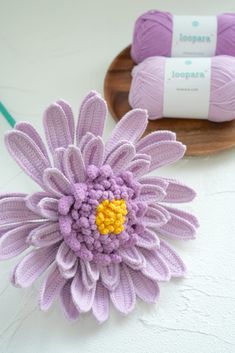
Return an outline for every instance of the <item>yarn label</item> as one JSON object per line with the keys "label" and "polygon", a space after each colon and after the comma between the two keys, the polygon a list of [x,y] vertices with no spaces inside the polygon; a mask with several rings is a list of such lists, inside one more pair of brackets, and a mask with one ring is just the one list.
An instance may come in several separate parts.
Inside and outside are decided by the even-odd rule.
{"label": "yarn label", "polygon": [[210,95],[211,75],[211,58],[167,58],[165,65],[164,93],[163,114],[164,117],[170,117],[174,118],[178,117],[185,118],[208,119]]}
{"label": "yarn label", "polygon": [[217,37],[217,16],[173,16],[173,31],[172,44],[171,57],[209,57],[214,56],[216,51]]}

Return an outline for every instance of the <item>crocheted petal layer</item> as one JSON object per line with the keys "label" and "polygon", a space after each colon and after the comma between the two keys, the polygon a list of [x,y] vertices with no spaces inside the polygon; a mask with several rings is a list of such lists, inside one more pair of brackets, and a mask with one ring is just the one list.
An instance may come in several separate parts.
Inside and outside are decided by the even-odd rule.
{"label": "crocheted petal layer", "polygon": [[200,227],[199,226],[199,223],[197,218],[194,215],[183,210],[178,209],[167,206],[164,206],[164,207],[169,213],[180,217],[187,221],[191,224],[196,228]]}
{"label": "crocheted petal layer", "polygon": [[40,214],[40,213],[38,205],[41,200],[46,197],[50,197],[51,195],[48,193],[41,191],[43,192],[36,192],[32,194],[26,196],[25,199],[25,203],[28,209],[35,213]]}
{"label": "crocheted petal layer", "polygon": [[88,142],[84,148],[83,153],[84,164],[86,168],[90,165],[94,165],[98,167],[99,167],[103,164],[104,152],[104,144],[101,138],[99,137],[95,137]]}
{"label": "crocheted petal layer", "polygon": [[0,224],[8,223],[26,222],[34,220],[39,220],[42,218],[37,214],[36,214],[27,208],[24,197],[9,197],[1,200],[0,201]]}
{"label": "crocheted petal layer", "polygon": [[160,187],[156,185],[144,184],[141,188],[140,193],[137,199],[140,201],[147,202],[160,201],[164,199],[166,195],[166,193],[163,188]]}
{"label": "crocheted petal layer", "polygon": [[150,250],[142,249],[142,253],[144,256],[146,261],[146,265],[141,271],[145,276],[153,280],[160,281],[168,281],[170,278],[170,271],[167,265],[166,264],[158,254],[158,253],[157,249]]}
{"label": "crocheted petal layer", "polygon": [[51,306],[65,284],[67,280],[61,276],[60,272],[57,266],[55,264],[51,269],[49,273],[43,282],[42,286],[41,287],[39,301],[40,309],[43,311],[47,311]]}
{"label": "crocheted petal layer", "polygon": [[162,130],[163,131],[155,131],[149,134],[138,141],[136,145],[137,152],[139,152],[144,148],[155,143],[163,141],[175,141],[176,139],[176,134],[170,131],[166,131]]}
{"label": "crocheted petal layer", "polygon": [[154,280],[148,278],[139,271],[135,271],[129,268],[129,272],[131,276],[136,294],[139,298],[146,302],[151,303],[155,303],[159,296],[160,292],[159,287],[156,281],[152,281]]}
{"label": "crocheted petal layer", "polygon": [[84,182],[86,177],[85,172],[85,168],[84,163],[80,149],[74,146],[69,146],[67,150],[65,151],[64,156],[64,166],[65,174],[69,180],[73,183],[77,183]]}
{"label": "crocheted petal layer", "polygon": [[82,279],[83,283],[87,290],[89,290],[93,287],[94,287],[99,277],[99,271],[97,265],[94,263],[81,261],[80,263],[82,274]]}
{"label": "crocheted petal layer", "polygon": [[150,156],[151,156],[151,165],[149,171],[149,172],[154,170],[157,168],[173,163],[182,158],[185,152],[186,148],[184,145],[179,142],[173,141],[164,141],[160,142],[154,143],[141,149],[141,153],[144,153]]}
{"label": "crocheted petal layer", "polygon": [[24,288],[31,286],[34,281],[47,269],[54,260],[58,246],[53,244],[52,246],[40,249],[34,250],[29,253],[17,264],[13,271],[12,276],[12,282],[15,286]]}
{"label": "crocheted petal layer", "polygon": [[133,248],[121,249],[118,252],[118,254],[122,257],[122,261],[127,265],[135,270],[140,269],[142,269],[145,265],[145,260],[140,251],[135,247],[131,247]]}
{"label": "crocheted petal layer", "polygon": [[40,201],[38,205],[38,209],[41,215],[50,220],[52,220],[54,221],[58,219],[58,200],[54,198],[50,197],[45,197]]}
{"label": "crocheted petal layer", "polygon": [[120,279],[120,265],[118,264],[111,263],[110,265],[102,267],[100,270],[101,279],[103,284],[107,289],[111,291],[115,289],[119,283]]}
{"label": "crocheted petal layer", "polygon": [[139,179],[138,178],[138,182],[144,185],[154,185],[159,187],[165,191],[167,191],[166,190],[168,186],[168,181],[165,179],[154,176],[150,176],[146,175],[148,176],[144,176]]}
{"label": "crocheted petal layer", "polygon": [[135,155],[135,149],[134,145],[124,141],[122,141],[117,147],[108,154],[105,160],[105,164],[106,164],[110,165],[114,173],[117,173],[124,169],[124,166],[127,166],[131,160],[132,160]]}
{"label": "crocheted petal layer", "polygon": [[28,243],[29,243],[34,246],[42,248],[42,247],[46,247],[57,243],[63,239],[62,234],[61,234],[58,222],[45,222],[45,223],[39,226],[35,229],[31,231],[27,239]]}
{"label": "crocheted petal layer", "polygon": [[138,178],[149,172],[149,168],[150,168],[151,161],[144,158],[137,158],[129,163],[129,164],[125,170],[128,171],[132,172],[134,178]]}
{"label": "crocheted petal layer", "polygon": [[5,136],[5,143],[8,150],[11,155],[23,170],[35,181],[43,188],[44,184],[42,176],[43,172],[46,168],[50,167],[50,162],[44,155],[40,149],[33,140],[24,133],[20,131],[13,130],[8,132]]}
{"label": "crocheted petal layer", "polygon": [[165,241],[161,240],[160,243],[160,248],[158,251],[159,255],[167,265],[170,271],[172,277],[180,277],[185,275],[186,269],[185,265],[181,259],[178,255]]}
{"label": "crocheted petal layer", "polygon": [[55,149],[60,147],[67,148],[73,142],[70,130],[70,124],[66,116],[64,111],[61,106],[55,103],[49,106],[45,112],[44,115],[43,121],[45,133],[49,149],[53,155]]}
{"label": "crocheted petal layer", "polygon": [[94,286],[89,290],[87,290],[83,283],[80,271],[77,271],[77,272],[72,282],[71,289],[71,290],[73,301],[76,307],[79,311],[80,312],[88,312],[91,308],[93,304],[95,294],[96,286]]}
{"label": "crocheted petal layer", "polygon": [[109,315],[109,293],[107,289],[102,285],[101,281],[98,281],[96,286],[96,290],[94,299],[92,307],[92,310],[93,314],[99,323],[102,323],[108,319]]}
{"label": "crocheted petal layer", "polygon": [[107,114],[107,106],[105,101],[101,98],[99,94],[93,91],[86,96],[81,106],[78,121],[76,135],[77,143],[78,145],[81,139],[87,132],[91,132],[96,136],[102,136],[105,122]]}
{"label": "crocheted petal layer", "polygon": [[78,146],[80,149],[83,154],[83,152],[85,147],[90,141],[96,137],[96,136],[89,132],[87,132],[81,139],[79,142]]}
{"label": "crocheted petal layer", "polygon": [[147,125],[148,119],[147,111],[140,109],[135,109],[130,111],[126,114],[124,116],[119,122],[114,129],[106,145],[106,151],[107,153],[112,150],[117,143],[122,140],[128,141],[131,143],[135,144],[145,131]]}
{"label": "crocheted petal layer", "polygon": [[122,265],[120,271],[120,280],[118,286],[111,292],[110,293],[110,297],[113,303],[117,310],[124,314],[128,314],[132,311],[134,307],[136,302],[136,298],[135,291],[132,279],[128,269],[126,265]]}
{"label": "crocheted petal layer", "polygon": [[68,280],[62,288],[60,292],[60,298],[62,306],[62,308],[65,318],[70,321],[75,321],[79,317],[79,313],[73,302],[71,292],[71,280]]}
{"label": "crocheted petal layer", "polygon": [[166,195],[163,201],[166,202],[176,203],[187,202],[191,201],[195,198],[196,194],[196,192],[191,188],[175,180],[171,180],[167,179],[168,185],[167,189],[166,190]]}
{"label": "crocheted petal layer", "polygon": [[164,225],[158,228],[159,233],[162,235],[175,239],[187,240],[194,239],[195,237],[196,229],[194,225],[184,218],[173,213],[174,212],[169,212],[171,217],[171,219]]}
{"label": "crocheted petal layer", "polygon": [[69,181],[58,169],[54,168],[49,168],[44,171],[43,176],[44,184],[46,189],[54,195],[58,197],[60,197],[64,195],[69,195],[71,190]]}
{"label": "crocheted petal layer", "polygon": [[72,140],[73,142],[74,140],[75,127],[73,114],[71,106],[65,101],[61,99],[56,102],[61,108],[62,108],[67,119],[69,129]]}
{"label": "crocheted petal layer", "polygon": [[144,216],[143,217],[143,222],[148,226],[159,227],[167,223],[169,218],[165,216],[167,215],[160,210],[152,206],[148,206],[148,208]]}
{"label": "crocheted petal layer", "polygon": [[62,147],[54,149],[53,158],[54,167],[61,171],[64,175],[65,174],[64,165],[64,156],[66,149]]}
{"label": "crocheted petal layer", "polygon": [[56,262],[58,266],[62,271],[66,271],[72,268],[75,263],[77,259],[77,257],[75,254],[65,242],[62,242],[59,247],[58,250],[56,257]]}
{"label": "crocheted petal layer", "polygon": [[76,258],[76,260],[72,267],[66,270],[65,270],[61,267],[59,267],[59,270],[63,278],[68,279],[72,279],[76,275],[78,267],[78,261]]}
{"label": "crocheted petal layer", "polygon": [[27,194],[21,193],[15,193],[17,192],[11,193],[7,192],[5,193],[0,193],[0,200],[1,200],[12,197],[21,197],[23,198],[27,196]]}
{"label": "crocheted petal layer", "polygon": [[45,157],[46,158],[49,160],[49,158],[46,147],[41,137],[36,130],[30,123],[26,122],[18,122],[14,127],[15,129],[24,133],[30,138],[31,138],[39,148]]}
{"label": "crocheted petal layer", "polygon": [[152,231],[150,229],[146,229],[142,232],[137,234],[139,235],[138,236],[136,244],[137,246],[148,249],[153,249],[157,247],[159,247],[160,241],[156,234]]}
{"label": "crocheted petal layer", "polygon": [[0,260],[3,260],[12,258],[18,255],[24,251],[29,247],[29,245],[26,240],[31,230],[37,226],[38,225],[32,224],[25,224],[14,229],[10,230],[3,235],[0,239]]}

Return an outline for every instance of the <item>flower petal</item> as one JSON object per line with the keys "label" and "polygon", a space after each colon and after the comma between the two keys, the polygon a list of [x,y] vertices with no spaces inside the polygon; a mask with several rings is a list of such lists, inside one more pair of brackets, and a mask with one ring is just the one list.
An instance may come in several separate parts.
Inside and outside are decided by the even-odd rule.
{"label": "flower petal", "polygon": [[63,311],[66,318],[70,321],[75,321],[79,317],[79,313],[73,302],[71,292],[71,280],[69,281],[67,281],[63,287],[60,292],[60,297]]}
{"label": "flower petal", "polygon": [[33,212],[27,208],[25,202],[24,198],[20,197],[11,197],[0,200],[0,223],[5,222],[9,223],[14,222],[14,223],[19,222],[24,222],[41,219],[41,217]]}
{"label": "flower petal", "polygon": [[176,134],[170,131],[164,130],[160,131],[155,131],[145,136],[137,142],[136,147],[137,152],[141,152],[143,149],[144,148],[155,143],[163,141],[175,141],[176,139]]}
{"label": "flower petal", "polygon": [[103,284],[107,289],[111,291],[115,289],[117,286],[120,280],[120,265],[118,264],[111,263],[110,265],[101,267],[100,271],[101,279]]}
{"label": "flower petal", "polygon": [[18,122],[14,127],[15,129],[24,133],[35,142],[35,144],[39,147],[41,151],[48,160],[49,160],[49,158],[46,147],[41,137],[36,130],[30,123],[26,122]]}
{"label": "flower petal", "polygon": [[73,142],[74,140],[75,127],[73,114],[71,106],[65,101],[61,99],[56,102],[61,108],[62,108],[67,119],[68,124],[70,133],[72,140]]}
{"label": "flower petal", "polygon": [[131,247],[133,248],[121,249],[120,249],[118,253],[122,258],[123,262],[130,267],[136,270],[143,268],[145,264],[145,260],[141,253],[136,247]]}
{"label": "flower petal", "polygon": [[92,307],[92,311],[94,315],[99,323],[102,323],[108,319],[109,315],[109,294],[107,289],[102,285],[101,281],[98,281],[96,286],[96,290],[94,299]]}
{"label": "flower petal", "polygon": [[73,183],[77,183],[84,182],[86,177],[85,172],[85,168],[84,163],[80,149],[74,146],[69,146],[64,155],[64,167],[65,173],[68,179]]}
{"label": "flower petal", "polygon": [[94,165],[98,167],[100,167],[101,166],[103,162],[104,152],[104,145],[102,140],[100,137],[96,137],[88,142],[84,148],[83,152],[83,156],[84,162],[85,167],[88,167],[90,165]]}
{"label": "flower petal", "polygon": [[139,298],[146,302],[151,303],[155,303],[159,296],[160,292],[159,287],[156,281],[152,281],[154,280],[148,278],[139,271],[135,271],[129,268],[129,272],[131,276],[136,294]]}
{"label": "flower petal", "polygon": [[44,184],[42,176],[43,172],[46,168],[50,167],[50,163],[48,159],[44,155],[40,149],[31,138],[24,133],[20,131],[13,130],[8,132],[5,136],[5,143],[8,150],[11,155],[23,170],[35,181],[41,186],[44,187]]}
{"label": "flower petal", "polygon": [[0,193],[0,200],[2,200],[8,198],[8,199],[12,197],[19,197],[23,198],[27,196],[27,194],[21,193],[15,193],[17,192],[11,193],[7,192],[5,193]]}
{"label": "flower petal", "polygon": [[150,160],[147,160],[143,158],[139,158],[139,159],[134,160],[128,164],[128,167],[124,170],[132,172],[134,178],[138,178],[145,174],[149,172],[150,162],[151,164]]}
{"label": "flower petal", "polygon": [[76,274],[78,267],[78,260],[76,260],[72,267],[66,270],[65,270],[61,267],[59,267],[59,270],[63,278],[68,279],[73,279]]}
{"label": "flower petal", "polygon": [[149,171],[149,172],[154,170],[157,168],[173,163],[182,158],[185,152],[185,146],[179,142],[175,141],[164,141],[160,142],[154,143],[153,144],[145,147],[140,151],[150,156],[151,158],[151,165]]}
{"label": "flower petal", "polygon": [[159,187],[165,191],[167,189],[168,185],[168,181],[165,179],[154,176],[150,176],[146,175],[148,176],[144,176],[139,179],[138,178],[138,182],[144,185],[154,185]]}
{"label": "flower petal", "polygon": [[144,256],[146,261],[146,265],[141,271],[145,276],[153,280],[160,281],[168,281],[170,278],[170,271],[168,267],[158,254],[158,252],[156,249],[150,250],[142,249],[142,253]]}
{"label": "flower petal", "polygon": [[95,138],[95,135],[91,134],[93,133],[87,132],[81,139],[79,142],[78,146],[82,153],[83,153],[85,147],[91,140]]}
{"label": "flower petal", "polygon": [[128,141],[131,143],[135,144],[137,140],[141,137],[145,130],[147,125],[148,120],[147,111],[140,109],[134,109],[125,114],[123,118],[119,122],[114,129],[106,145],[106,151],[108,152],[113,149],[118,142],[122,140]]}
{"label": "flower petal", "polygon": [[83,283],[87,290],[90,290],[96,283],[99,277],[99,271],[97,265],[94,263],[81,261],[80,266],[81,264],[82,278]]}
{"label": "flower petal", "polygon": [[172,277],[179,277],[184,276],[186,271],[186,267],[185,265],[179,256],[167,243],[162,240],[160,242],[160,247],[158,251],[159,255],[166,264],[170,271]]}
{"label": "flower petal", "polygon": [[43,282],[40,292],[39,302],[41,311],[47,311],[51,306],[58,295],[65,284],[67,280],[62,277],[59,270],[57,266],[54,265],[47,276]]}
{"label": "flower petal", "polygon": [[54,260],[58,246],[52,244],[52,246],[40,249],[34,250],[25,256],[16,266],[13,272],[12,282],[15,286],[25,288],[31,286],[34,281],[45,271]]}
{"label": "flower petal", "polygon": [[56,261],[59,268],[61,268],[66,271],[67,270],[73,267],[77,259],[77,257],[75,254],[65,242],[62,242],[58,249],[56,257]]}
{"label": "flower petal", "polygon": [[164,213],[160,210],[156,208],[151,205],[152,206],[148,206],[148,208],[143,218],[144,224],[145,222],[148,226],[159,227],[167,223],[168,219]]}
{"label": "flower petal", "polygon": [[183,202],[187,202],[191,201],[195,198],[196,194],[194,190],[187,186],[175,180],[171,180],[167,179],[168,185],[168,186],[166,190],[166,195],[163,201],[164,202],[179,203]]}
{"label": "flower petal", "polygon": [[58,148],[56,148],[53,153],[53,157],[54,167],[59,170],[64,174],[65,174],[64,165],[63,160],[64,162],[64,156],[66,149],[62,147]]}
{"label": "flower petal", "polygon": [[31,231],[27,240],[31,245],[42,248],[42,247],[46,247],[57,243],[63,239],[62,234],[61,234],[58,222],[46,222],[32,231]]}
{"label": "flower petal", "polygon": [[155,185],[145,184],[141,187],[140,193],[138,196],[138,200],[145,202],[148,202],[159,201],[163,200],[166,195],[165,190],[160,187]]}
{"label": "flower petal", "polygon": [[10,230],[3,235],[0,239],[0,260],[3,260],[12,258],[18,255],[28,248],[30,246],[29,245],[26,241],[28,235],[31,230],[36,226],[38,225],[30,224],[25,224],[14,229]]}
{"label": "flower petal", "polygon": [[54,168],[49,168],[44,171],[43,176],[44,184],[47,189],[56,196],[60,197],[64,195],[69,195],[71,190],[69,181],[58,169]]}
{"label": "flower petal", "polygon": [[143,232],[139,233],[138,234],[137,242],[136,245],[143,248],[149,249],[153,249],[157,247],[159,247],[160,241],[156,234],[152,231],[149,229],[145,229]]}
{"label": "flower petal", "polygon": [[159,230],[160,234],[174,239],[188,240],[196,238],[195,237],[196,229],[194,225],[193,225],[185,219],[181,217],[170,212],[171,219],[164,225],[160,227],[159,226],[158,232]]}
{"label": "flower petal", "polygon": [[61,106],[55,103],[49,106],[45,112],[43,120],[44,128],[48,146],[53,155],[55,149],[62,147],[67,148],[73,142],[70,130],[70,124],[68,121],[64,111]]}
{"label": "flower petal", "polygon": [[46,218],[50,219],[51,220],[57,220],[58,218],[58,200],[50,197],[45,197],[47,198],[44,198],[39,202],[38,207],[39,210],[41,215],[42,215]]}
{"label": "flower petal", "polygon": [[88,312],[92,307],[94,299],[95,294],[96,286],[92,287],[92,289],[91,290],[87,290],[82,281],[81,273],[77,272],[72,282],[71,289],[71,290],[73,301],[75,305],[79,312]]}
{"label": "flower petal", "polygon": [[128,268],[124,265],[122,265],[120,272],[120,280],[118,286],[111,292],[110,293],[110,297],[113,303],[117,310],[124,314],[127,314],[131,312],[135,306],[136,298],[134,286]]}
{"label": "flower petal", "polygon": [[197,218],[194,215],[183,210],[178,209],[166,206],[165,205],[165,209],[171,214],[175,214],[173,215],[179,216],[179,217],[184,219],[190,223],[196,228],[200,227],[199,226],[199,223]]}
{"label": "flower petal", "polygon": [[105,164],[110,165],[114,173],[116,173],[120,172],[120,170],[124,169],[124,166],[128,165],[128,163],[132,160],[135,155],[135,150],[134,145],[131,144],[123,141],[119,146],[109,153],[105,161]]}
{"label": "flower petal", "polygon": [[77,145],[81,139],[87,132],[91,132],[96,136],[102,136],[105,122],[107,113],[107,107],[106,102],[102,99],[98,93],[91,92],[93,93],[88,96],[89,97],[85,97],[85,101],[81,106],[78,122],[76,135],[77,141]]}
{"label": "flower petal", "polygon": [[46,197],[50,197],[50,194],[45,192],[36,192],[32,194],[25,197],[25,203],[27,207],[28,208],[32,211],[36,213],[39,213],[39,210],[38,205],[41,200]]}

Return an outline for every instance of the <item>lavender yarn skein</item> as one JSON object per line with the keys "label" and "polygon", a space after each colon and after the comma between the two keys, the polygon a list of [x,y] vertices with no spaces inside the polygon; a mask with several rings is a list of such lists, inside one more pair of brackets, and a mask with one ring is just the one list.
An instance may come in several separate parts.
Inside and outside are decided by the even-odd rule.
{"label": "lavender yarn skein", "polygon": [[[170,57],[171,55],[173,20],[173,15],[167,12],[162,12],[154,10],[151,10],[140,16],[136,21],[134,30],[133,39],[131,50],[131,56],[134,62],[139,63],[145,59],[152,56],[163,56]],[[235,56],[235,14],[230,13],[226,13],[217,16],[217,43],[215,55],[228,55]]]}
{"label": "lavender yarn skein", "polygon": [[[132,81],[129,96],[129,102],[132,108],[138,108],[147,109],[149,114],[150,119],[154,120],[163,117],[164,85],[164,81],[165,63],[167,59],[163,57],[151,57],[134,67],[132,74]],[[229,121],[235,119],[235,58],[228,56],[219,56],[211,58],[211,85],[209,109],[208,120],[218,122]]]}

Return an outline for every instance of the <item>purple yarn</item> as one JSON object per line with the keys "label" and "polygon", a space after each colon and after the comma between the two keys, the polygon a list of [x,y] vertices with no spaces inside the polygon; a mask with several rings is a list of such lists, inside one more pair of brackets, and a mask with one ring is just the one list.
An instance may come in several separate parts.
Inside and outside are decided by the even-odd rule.
{"label": "purple yarn", "polygon": [[[171,55],[173,20],[173,16],[171,13],[152,10],[140,16],[135,23],[131,53],[132,58],[136,63],[140,63],[145,59],[152,56],[163,56],[170,57]],[[217,43],[215,55],[228,55],[235,56],[235,14],[226,13],[217,16],[217,24],[218,28],[217,33]]]}
{"label": "purple yarn", "polygon": [[[129,102],[132,108],[137,108],[147,109],[151,120],[163,117],[164,83],[164,74],[166,58],[162,57],[151,57],[134,67],[132,74],[133,77],[129,94]],[[235,119],[235,58],[228,56],[219,56],[211,58],[211,87],[208,120],[216,122],[229,121]]]}

